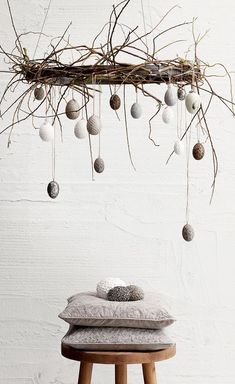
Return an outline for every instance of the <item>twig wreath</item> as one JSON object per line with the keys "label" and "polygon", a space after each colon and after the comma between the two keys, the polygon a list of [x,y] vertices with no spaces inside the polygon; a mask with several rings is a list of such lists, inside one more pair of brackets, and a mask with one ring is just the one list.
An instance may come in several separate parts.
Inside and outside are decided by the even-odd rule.
{"label": "twig wreath", "polygon": [[[217,157],[207,120],[207,115],[214,97],[218,99],[234,116],[234,107],[232,85],[230,74],[224,65],[219,63],[210,65],[198,57],[198,45],[205,35],[195,36],[194,26],[195,18],[190,22],[183,22],[155,34],[162,22],[176,7],[171,8],[155,26],[143,34],[139,33],[138,27],[132,28],[120,22],[121,17],[131,0],[124,0],[113,7],[108,21],[94,39],[90,47],[85,45],[72,46],[66,37],[70,24],[59,38],[51,40],[49,45],[50,53],[45,54],[43,58],[35,58],[36,53],[51,2],[49,4],[32,59],[23,45],[24,36],[34,32],[18,34],[16,29],[10,3],[7,1],[11,22],[16,37],[14,49],[9,53],[0,45],[0,52],[5,55],[5,61],[9,67],[9,71],[0,71],[9,73],[13,76],[8,83],[0,99],[1,117],[11,111],[13,117],[11,124],[2,129],[0,134],[9,130],[8,146],[10,145],[12,132],[15,126],[31,117],[33,126],[37,128],[34,123],[35,118],[44,120],[39,129],[39,135],[42,140],[52,142],[52,153],[53,159],[52,180],[47,187],[48,195],[53,199],[57,197],[59,192],[59,185],[55,180],[55,126],[57,122],[62,133],[63,129],[60,117],[66,113],[67,119],[76,120],[74,133],[78,140],[88,136],[92,172],[102,173],[105,166],[99,150],[99,156],[93,161],[92,145],[91,136],[100,135],[102,126],[101,121],[100,101],[102,93],[102,85],[108,85],[111,93],[110,106],[119,119],[118,111],[123,103],[125,129],[130,160],[135,169],[131,153],[128,131],[128,119],[126,107],[126,85],[132,85],[136,91],[136,101],[132,106],[130,112],[132,118],[137,119],[141,116],[142,110],[137,98],[138,93],[153,100],[156,106],[156,111],[149,121],[149,138],[156,147],[159,146],[152,137],[152,121],[162,110],[162,120],[167,124],[171,122],[173,117],[172,107],[177,104],[181,113],[181,120],[187,113],[190,117],[188,124],[186,117],[183,131],[177,132],[178,138],[168,159],[167,164],[173,154],[180,155],[184,152],[184,141],[188,149],[190,142],[191,129],[195,124],[198,134],[198,141],[193,147],[192,154],[195,160],[203,159],[205,149],[199,135],[203,135],[203,142],[209,141],[212,154],[213,168],[213,175],[211,201],[213,197],[218,167]],[[163,47],[158,48],[158,38],[169,31],[185,27],[191,25],[192,29],[194,56],[193,60],[177,57],[173,59],[161,61],[157,58],[159,51],[181,40],[171,42]],[[230,89],[230,98],[223,97],[215,92],[207,74],[208,69],[217,66],[222,67],[229,81]],[[187,155],[187,186],[186,223],[182,230],[182,236],[187,241],[191,241],[194,236],[194,229],[189,223],[188,211],[189,199],[189,149]],[[28,88],[22,93],[3,111],[3,105],[8,93],[14,92],[20,83],[28,84]],[[162,84],[167,87],[163,100],[145,88],[147,84]],[[117,29],[121,29],[123,38],[119,45],[114,45],[113,41]],[[74,59],[71,64],[63,64],[63,54],[69,51]],[[204,92],[210,95],[206,106],[202,104],[200,94]],[[96,94],[99,101],[99,113],[95,115],[94,106]],[[89,102],[93,102],[93,114],[89,117],[87,107]],[[107,38],[104,43],[98,45],[98,40],[105,31]],[[41,106],[45,106],[45,116],[39,116],[37,112]],[[128,62],[123,62],[119,60],[121,54],[128,58]],[[70,90],[73,97],[67,102],[66,98]],[[147,43],[147,37],[151,39],[151,48]],[[137,64],[130,64],[132,59],[138,60]],[[76,96],[82,99],[82,103],[77,102]],[[24,101],[27,105],[27,111],[23,106]],[[121,88],[123,92],[123,98],[121,102]]]}

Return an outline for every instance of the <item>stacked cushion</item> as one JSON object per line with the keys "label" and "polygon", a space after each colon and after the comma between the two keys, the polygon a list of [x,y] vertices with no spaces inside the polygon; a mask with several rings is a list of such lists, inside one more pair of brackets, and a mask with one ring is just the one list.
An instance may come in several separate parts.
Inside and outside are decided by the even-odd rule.
{"label": "stacked cushion", "polygon": [[174,322],[174,318],[169,313],[164,295],[156,293],[145,293],[144,300],[123,302],[109,301],[103,298],[98,297],[96,292],[84,292],[75,295],[69,298],[67,306],[59,315],[60,318],[70,324],[70,329],[63,339],[62,343],[84,350],[156,350],[165,348],[173,344],[171,340],[166,336],[162,329],[170,325]]}

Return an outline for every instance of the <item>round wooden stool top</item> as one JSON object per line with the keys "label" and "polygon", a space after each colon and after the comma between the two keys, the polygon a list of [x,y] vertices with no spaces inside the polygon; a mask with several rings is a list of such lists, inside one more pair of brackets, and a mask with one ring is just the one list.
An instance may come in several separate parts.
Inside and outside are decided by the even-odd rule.
{"label": "round wooden stool top", "polygon": [[154,351],[128,352],[101,351],[82,351],[78,349],[65,345],[62,342],[61,347],[61,352],[63,356],[69,359],[91,363],[102,364],[143,364],[156,362],[168,359],[172,357],[176,354],[176,349],[175,345],[162,350]]}

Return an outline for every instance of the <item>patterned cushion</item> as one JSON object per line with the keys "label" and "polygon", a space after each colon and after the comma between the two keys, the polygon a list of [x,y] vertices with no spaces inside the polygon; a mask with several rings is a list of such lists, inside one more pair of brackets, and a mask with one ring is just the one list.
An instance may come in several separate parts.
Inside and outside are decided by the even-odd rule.
{"label": "patterned cushion", "polygon": [[174,319],[168,312],[166,303],[167,301],[163,295],[156,293],[146,293],[143,300],[132,302],[113,302],[97,297],[96,293],[92,292],[86,292],[75,295],[68,299],[68,304],[64,311],[59,316],[60,318],[73,325],[101,327],[126,327],[152,329],[160,329],[173,323]]}
{"label": "patterned cushion", "polygon": [[166,336],[162,330],[125,328],[101,327],[85,327],[71,326],[68,332],[62,340],[62,344],[68,345],[81,350],[91,350],[136,351],[146,351],[164,349],[174,345],[173,341],[167,336]]}

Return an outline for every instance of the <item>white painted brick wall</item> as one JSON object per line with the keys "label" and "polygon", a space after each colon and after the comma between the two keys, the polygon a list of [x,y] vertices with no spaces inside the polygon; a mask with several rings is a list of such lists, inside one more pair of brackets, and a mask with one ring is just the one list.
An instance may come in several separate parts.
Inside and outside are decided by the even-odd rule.
{"label": "white painted brick wall", "polygon": [[[91,183],[87,142],[78,142],[73,135],[73,124],[63,119],[64,143],[57,145],[57,179],[62,187],[57,201],[50,201],[46,193],[46,186],[51,177],[50,146],[41,142],[29,122],[16,127],[11,148],[6,148],[7,136],[1,136],[0,144],[0,384],[71,384],[76,382],[78,364],[60,357],[60,340],[68,326],[56,317],[64,306],[68,296],[78,291],[94,288],[99,279],[108,275],[114,275],[137,283],[146,289],[157,289],[173,296],[177,304],[178,323],[170,330],[177,341],[177,358],[159,364],[159,382],[166,384],[235,384],[235,320],[235,264],[234,260],[235,242],[235,168],[234,147],[235,139],[234,120],[216,101],[210,113],[209,123],[219,158],[219,172],[214,203],[209,207],[209,195],[212,176],[211,158],[208,145],[206,157],[200,164],[192,162],[190,218],[196,232],[195,241],[187,245],[181,238],[181,228],[184,223],[185,201],[185,159],[174,158],[166,168],[165,161],[175,140],[176,128],[164,126],[160,119],[156,119],[153,130],[161,145],[157,150],[148,140],[148,119],[155,106],[147,99],[143,101],[144,115],[140,122],[130,121],[130,135],[137,172],[133,172],[128,160],[123,122],[119,123],[111,112],[103,111],[104,129],[102,140],[102,155],[106,162],[106,172]],[[197,31],[211,30],[201,46],[201,55],[207,62],[225,62],[232,71],[235,66],[235,45],[234,41],[235,7],[233,0],[195,2],[183,0],[178,3],[183,7],[169,17],[163,28],[198,15]],[[113,2],[109,0],[98,2],[94,0],[53,0],[45,31],[49,35],[58,36],[72,19],[71,40],[77,43],[88,43],[106,21]],[[40,29],[47,1],[11,0],[18,32]],[[9,50],[14,37],[10,24],[6,3],[2,0],[0,18],[0,43]],[[147,17],[149,4],[152,8],[152,18],[155,23],[175,2],[171,0],[145,0]],[[133,0],[123,19],[125,23],[141,25],[140,1]],[[112,367],[95,367],[94,378],[96,384],[114,382]],[[162,45],[173,39],[190,38],[190,30],[186,27],[185,32],[171,33],[162,40]],[[139,367],[130,367],[129,384],[142,383]],[[165,57],[174,57],[177,52],[183,53],[189,41],[179,46],[173,46],[166,51]],[[228,83],[224,78],[214,80],[215,88],[228,96]],[[33,51],[36,39],[33,35],[25,40],[29,52]],[[0,82],[1,93],[6,84],[7,77],[1,73]],[[134,90],[128,90],[128,108],[134,98]],[[108,105],[108,92],[104,91],[103,106]],[[163,95],[163,87],[155,86],[156,94]],[[43,52],[44,38],[39,51]],[[4,122],[10,121],[10,115]]]}

